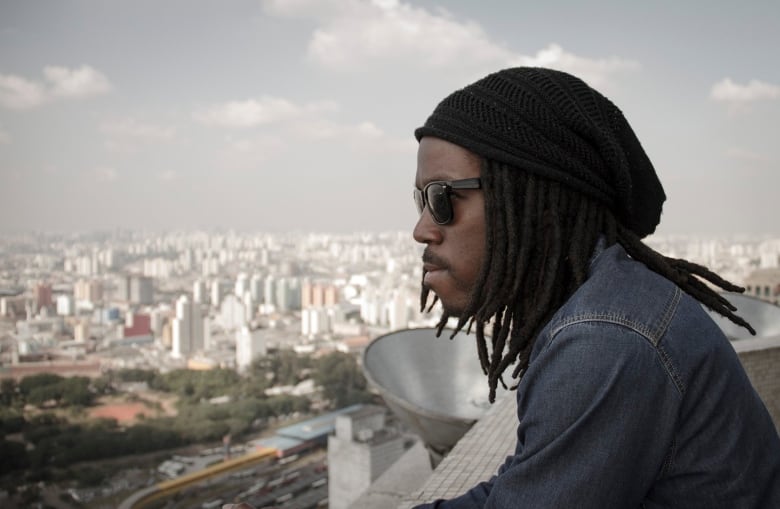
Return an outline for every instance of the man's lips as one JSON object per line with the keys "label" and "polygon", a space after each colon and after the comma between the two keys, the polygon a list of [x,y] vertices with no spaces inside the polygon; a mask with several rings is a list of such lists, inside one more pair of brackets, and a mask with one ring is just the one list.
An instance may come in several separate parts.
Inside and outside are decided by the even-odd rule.
{"label": "man's lips", "polygon": [[433,272],[446,269],[449,267],[445,260],[426,249],[423,253],[422,259],[423,263],[423,270],[426,272]]}
{"label": "man's lips", "polygon": [[430,263],[424,263],[423,266],[423,270],[428,273],[437,271],[442,270],[443,270],[443,267]]}
{"label": "man's lips", "polygon": [[423,274],[424,272],[423,284],[430,288],[441,276],[449,267],[445,260],[432,252],[426,249],[423,253],[422,259],[423,263]]}

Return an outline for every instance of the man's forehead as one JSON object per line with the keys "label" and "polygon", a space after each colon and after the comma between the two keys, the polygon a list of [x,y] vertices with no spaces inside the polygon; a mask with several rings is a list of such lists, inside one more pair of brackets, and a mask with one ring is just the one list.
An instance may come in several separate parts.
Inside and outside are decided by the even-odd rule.
{"label": "man's forehead", "polygon": [[423,137],[418,148],[417,161],[417,184],[422,184],[436,180],[448,180],[479,176],[480,161],[478,156],[464,148],[450,142],[434,137]]}

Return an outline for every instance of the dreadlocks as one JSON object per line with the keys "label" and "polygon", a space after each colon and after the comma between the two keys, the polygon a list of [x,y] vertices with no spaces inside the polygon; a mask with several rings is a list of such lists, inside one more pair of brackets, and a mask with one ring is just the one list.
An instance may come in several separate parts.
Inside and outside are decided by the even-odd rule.
{"label": "dreadlocks", "polygon": [[[630,256],[670,280],[705,305],[755,334],[754,328],[733,312],[737,309],[699,278],[728,291],[740,292],[744,289],[726,281],[704,267],[684,260],[665,257],[643,244],[636,233],[620,224],[607,206],[592,198],[555,181],[483,158],[481,174],[485,198],[486,238],[485,258],[468,304],[460,317],[451,338],[466,326],[475,328],[478,357],[489,384],[489,401],[494,402],[498,383],[506,387],[503,376],[508,367],[516,362],[511,377],[520,379],[528,366],[529,358],[536,336],[553,315],[586,279],[589,261],[599,237],[603,237],[607,246],[620,243]],[[440,334],[450,317],[445,310],[437,327]],[[423,285],[421,307],[426,308],[430,290]],[[493,324],[488,336],[484,328]]]}
{"label": "dreadlocks", "polygon": [[[525,372],[536,335],[587,277],[588,264],[600,237],[609,246],[619,242],[631,257],[673,282],[698,301],[755,334],[751,326],[735,314],[736,308],[704,282],[728,291],[744,291],[697,264],[660,255],[639,240],[656,231],[666,195],[651,162],[621,111],[608,99],[576,77],[560,71],[542,68],[516,67],[495,72],[447,96],[414,134],[418,141],[425,136],[438,137],[479,155],[485,203],[486,241],[484,262],[466,307],[460,315],[454,334],[466,326],[475,328],[479,359],[489,382],[491,402],[507,368],[516,362],[512,378],[520,378]],[[438,325],[440,334],[449,318],[446,309]],[[424,288],[421,297],[423,309],[427,304],[429,291]]]}

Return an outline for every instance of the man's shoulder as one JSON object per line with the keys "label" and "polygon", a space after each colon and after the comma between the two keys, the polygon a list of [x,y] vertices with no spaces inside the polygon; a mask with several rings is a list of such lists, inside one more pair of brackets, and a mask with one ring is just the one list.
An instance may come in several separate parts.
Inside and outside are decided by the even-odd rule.
{"label": "man's shoulder", "polygon": [[548,341],[563,331],[578,325],[579,332],[589,329],[602,334],[608,329],[612,333],[603,335],[608,339],[618,333],[632,335],[657,348],[666,347],[668,352],[687,357],[705,355],[709,352],[725,348],[729,345],[726,337],[701,304],[668,279],[628,256],[622,246],[616,244],[602,251],[593,261],[588,279],[555,314],[542,332]]}
{"label": "man's shoulder", "polygon": [[624,347],[632,345],[643,350],[649,345],[673,373],[679,369],[687,373],[717,351],[719,356],[735,357],[727,338],[701,304],[671,281],[628,256],[620,245],[613,245],[600,253],[593,261],[589,278],[556,313],[542,332],[543,338],[537,352],[563,333],[572,338],[596,335],[602,341],[615,342],[618,337],[632,337],[636,341],[623,343]]}
{"label": "man's shoulder", "polygon": [[616,244],[604,250],[592,261],[589,277],[556,314],[550,324],[554,331],[580,321],[604,322],[624,325],[648,337],[653,343],[657,343],[669,323],[675,316],[682,300],[689,298],[673,283],[664,277],[649,269],[643,264],[629,257],[621,246]]}

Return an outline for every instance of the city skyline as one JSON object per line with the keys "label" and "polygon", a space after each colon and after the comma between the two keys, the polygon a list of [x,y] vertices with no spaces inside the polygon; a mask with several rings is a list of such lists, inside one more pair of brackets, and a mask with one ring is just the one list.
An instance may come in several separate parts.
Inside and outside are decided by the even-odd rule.
{"label": "city skyline", "polygon": [[747,4],[697,2],[633,5],[612,1],[586,6],[563,0],[523,6],[513,2],[472,3],[463,1],[329,0],[132,3],[69,0],[59,2],[3,3],[0,14],[0,231],[224,230],[251,231],[411,231],[416,219],[411,197],[417,148],[412,133],[445,95],[488,72],[512,65],[542,65],[562,69],[583,77],[622,108],[655,165],[668,196],[658,234],[780,234],[776,197],[780,184],[780,146],[774,142],[780,121],[780,69],[771,64],[780,54],[780,4],[755,0]]}

